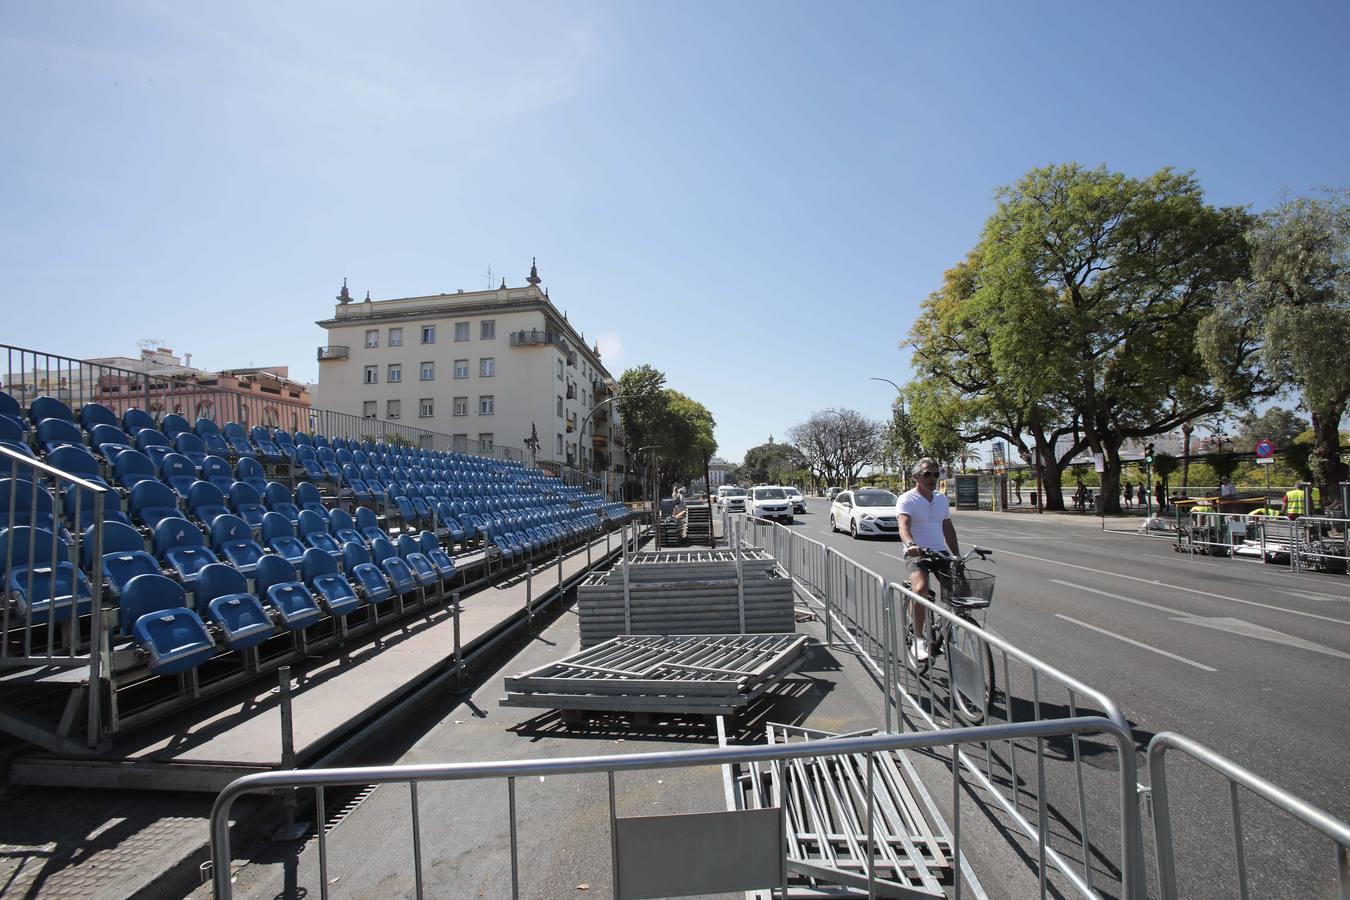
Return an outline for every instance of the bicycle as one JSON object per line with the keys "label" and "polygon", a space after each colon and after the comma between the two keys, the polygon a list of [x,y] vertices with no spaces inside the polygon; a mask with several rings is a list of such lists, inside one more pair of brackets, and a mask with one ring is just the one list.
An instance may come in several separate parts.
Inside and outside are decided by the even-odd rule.
{"label": "bicycle", "polygon": [[[983,722],[991,706],[995,691],[995,671],[992,650],[975,632],[930,611],[926,618],[925,629],[929,650],[928,658],[919,661],[913,654],[914,622],[909,599],[905,598],[906,633],[904,640],[906,665],[919,676],[924,675],[937,657],[947,651],[954,711],[968,724],[977,725]],[[921,549],[920,556],[931,564],[930,571],[937,579],[942,591],[936,597],[930,589],[929,600],[939,599],[959,619],[980,630],[993,596],[994,575],[966,568],[966,562],[976,555],[986,562],[992,554],[991,550],[976,546],[959,558],[945,551]],[[904,588],[912,589],[907,580]]]}

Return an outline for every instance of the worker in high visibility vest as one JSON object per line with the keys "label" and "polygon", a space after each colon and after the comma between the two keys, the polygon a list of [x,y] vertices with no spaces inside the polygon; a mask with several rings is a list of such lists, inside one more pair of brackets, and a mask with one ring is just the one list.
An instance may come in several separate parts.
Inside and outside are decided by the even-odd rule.
{"label": "worker in high visibility vest", "polygon": [[[1306,498],[1305,491],[1300,487],[1296,487],[1285,494],[1284,507],[1285,515],[1292,519],[1307,513]],[[1315,487],[1311,490],[1312,502],[1314,508],[1320,505],[1320,491]]]}

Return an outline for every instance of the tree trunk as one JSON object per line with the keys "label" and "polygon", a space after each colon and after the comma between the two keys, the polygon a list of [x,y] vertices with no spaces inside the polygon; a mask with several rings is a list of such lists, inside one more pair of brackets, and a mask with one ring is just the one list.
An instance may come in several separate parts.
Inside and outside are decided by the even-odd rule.
{"label": "tree trunk", "polygon": [[1063,470],[1053,464],[1043,466],[1042,477],[1042,485],[1045,495],[1043,500],[1044,508],[1051,511],[1061,511],[1065,509],[1062,485]]}
{"label": "tree trunk", "polygon": [[[1344,405],[1339,409],[1313,412],[1314,447],[1310,461],[1314,482],[1320,491],[1322,503],[1329,503],[1339,497],[1339,483],[1347,478],[1347,466],[1340,458],[1340,444],[1339,423],[1344,411]],[[1311,497],[1307,509],[1312,512]]]}
{"label": "tree trunk", "polygon": [[1100,492],[1105,513],[1121,513],[1120,485],[1122,465],[1119,452],[1120,443],[1116,442],[1104,442],[1102,448],[1104,456],[1104,470],[1101,474],[1100,483]]}

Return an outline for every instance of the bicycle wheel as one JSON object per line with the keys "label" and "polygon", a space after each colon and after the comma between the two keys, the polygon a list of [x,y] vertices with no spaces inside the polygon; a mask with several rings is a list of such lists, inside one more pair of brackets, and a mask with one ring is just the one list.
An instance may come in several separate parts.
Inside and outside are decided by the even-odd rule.
{"label": "bicycle wheel", "polygon": [[[985,720],[994,697],[995,673],[993,656],[989,644],[978,638],[975,632],[953,624],[950,628],[947,651],[951,676],[951,695],[957,715],[969,725],[978,725]],[[960,615],[960,619],[977,628],[977,623],[967,615]]]}
{"label": "bicycle wheel", "polygon": [[916,659],[914,653],[914,630],[913,611],[910,599],[902,596],[904,615],[902,620],[905,625],[905,633],[903,637],[903,646],[904,666],[917,675],[923,676],[930,667],[933,650],[932,646],[934,642],[929,638],[930,650],[929,656],[921,660]]}

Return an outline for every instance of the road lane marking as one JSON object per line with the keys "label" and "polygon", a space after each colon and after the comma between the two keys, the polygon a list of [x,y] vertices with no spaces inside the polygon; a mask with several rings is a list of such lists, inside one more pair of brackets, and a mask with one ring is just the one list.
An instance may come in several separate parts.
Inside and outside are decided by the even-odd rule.
{"label": "road lane marking", "polygon": [[1172,615],[1185,612],[1173,608],[1101,590],[1056,579],[1050,579],[1051,582],[1077,590],[1100,595],[1112,599],[1124,601],[1157,610]]}
{"label": "road lane marking", "polygon": [[1178,661],[1202,670],[1213,673],[1216,669],[1195,661],[1119,634],[1062,614],[1056,613],[1056,617],[1132,645]]}
{"label": "road lane marking", "polygon": [[1350,654],[1310,641],[1239,619],[1226,617],[1213,617],[1185,616],[1173,618],[1185,624],[1197,625],[1217,630],[1345,659],[1350,659]]}
{"label": "road lane marking", "polygon": [[1326,646],[1236,618],[1228,617],[1207,617],[1157,604],[1056,579],[1049,579],[1052,583],[1153,609],[1166,613],[1175,621],[1202,626],[1217,630],[1341,658],[1350,659],[1350,654]]}
{"label": "road lane marking", "polygon": [[993,548],[997,552],[1013,556],[1141,583],[1164,587],[1171,590],[1212,597],[1233,602],[1272,610],[1283,613],[1325,621],[1343,625],[1350,625],[1350,620],[1340,619],[1229,596],[1201,590],[1166,584],[1156,579],[1147,579],[1070,563],[1019,553],[1005,549]]}

